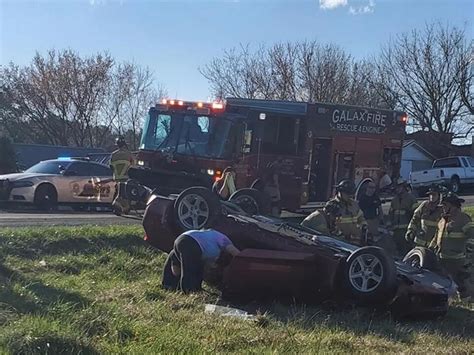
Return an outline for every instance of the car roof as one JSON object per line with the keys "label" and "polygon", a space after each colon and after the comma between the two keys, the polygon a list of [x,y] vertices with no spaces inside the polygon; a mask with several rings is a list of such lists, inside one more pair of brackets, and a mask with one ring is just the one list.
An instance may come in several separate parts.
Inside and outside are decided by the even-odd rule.
{"label": "car roof", "polygon": [[65,163],[84,162],[100,166],[109,168],[109,166],[105,164],[100,163],[95,161],[92,161],[86,158],[65,158],[63,159],[59,158],[57,159],[52,159],[40,161],[41,162],[52,162]]}

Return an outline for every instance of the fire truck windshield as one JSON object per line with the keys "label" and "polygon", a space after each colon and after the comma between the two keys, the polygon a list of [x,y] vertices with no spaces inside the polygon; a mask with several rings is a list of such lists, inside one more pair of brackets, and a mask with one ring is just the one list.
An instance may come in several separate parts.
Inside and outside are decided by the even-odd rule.
{"label": "fire truck windshield", "polygon": [[186,112],[161,112],[151,111],[146,121],[142,136],[140,150],[156,150],[166,152],[203,157],[223,159],[229,158],[232,154],[231,150],[234,145],[228,144],[232,130],[233,123],[229,120],[222,117],[209,116]]}

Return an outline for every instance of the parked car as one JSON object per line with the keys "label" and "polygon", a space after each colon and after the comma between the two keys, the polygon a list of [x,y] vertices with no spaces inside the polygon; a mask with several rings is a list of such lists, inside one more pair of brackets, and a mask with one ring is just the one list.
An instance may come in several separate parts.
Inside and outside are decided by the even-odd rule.
{"label": "parked car", "polygon": [[43,211],[53,209],[59,204],[68,204],[78,208],[91,204],[98,204],[109,205],[112,201],[115,191],[115,185],[112,179],[112,170],[107,166],[93,162],[86,159],[61,158],[59,159],[43,161],[20,173],[0,175],[0,201],[7,203],[32,204]]}
{"label": "parked car", "polygon": [[[205,188],[192,188],[184,191],[178,196],[152,196],[144,215],[143,222],[145,233],[144,239],[152,246],[169,253],[176,237],[187,229],[182,216],[199,221],[198,228],[212,228],[226,234],[242,252],[223,267],[219,277],[213,276],[212,280],[222,291],[223,297],[231,299],[249,299],[272,296],[294,297],[309,302],[333,298],[361,304],[370,304],[387,307],[399,315],[425,315],[436,316],[445,314],[448,307],[448,297],[456,291],[456,284],[449,278],[436,273],[437,265],[433,263],[432,252],[428,250],[408,255],[406,261],[395,261],[380,248],[371,246],[361,248],[316,232],[299,225],[286,222],[281,219],[249,215],[229,202],[222,203]],[[188,209],[183,214],[182,208]]]}
{"label": "parked car", "polygon": [[453,192],[457,193],[465,186],[474,184],[474,158],[466,156],[455,156],[439,159],[434,161],[431,169],[413,172],[410,175],[410,181],[412,188],[423,194],[431,184],[440,184],[450,188]]}

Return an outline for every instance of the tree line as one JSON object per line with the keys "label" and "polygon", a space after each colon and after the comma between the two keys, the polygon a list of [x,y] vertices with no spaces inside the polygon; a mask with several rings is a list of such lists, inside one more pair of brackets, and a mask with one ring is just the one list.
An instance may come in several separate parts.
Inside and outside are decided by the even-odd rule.
{"label": "tree line", "polygon": [[389,40],[374,57],[357,60],[339,46],[312,41],[282,43],[251,49],[248,45],[229,49],[199,70],[209,82],[213,93],[217,98],[229,96],[251,98],[293,100],[315,102],[328,102],[403,110],[409,114],[411,129],[453,134],[453,138],[465,138],[474,132],[473,88],[474,64],[473,44],[462,28],[433,23],[420,30],[403,33]]}
{"label": "tree line", "polygon": [[112,147],[114,137],[120,134],[125,135],[133,149],[137,149],[143,118],[151,106],[164,94],[164,90],[156,84],[151,69],[141,67],[133,63],[118,63],[107,53],[83,57],[71,50],[51,50],[44,56],[37,53],[29,65],[21,67],[12,63],[0,69],[0,131],[7,135],[15,142],[85,147]]}
{"label": "tree line", "polygon": [[[462,28],[433,23],[420,30],[403,33],[389,40],[374,57],[357,60],[338,45],[311,41],[280,43],[256,48],[246,45],[228,49],[198,70],[208,80],[212,94],[218,98],[232,97],[289,100],[316,102],[328,102],[403,110],[409,114],[411,129],[452,134],[454,138],[465,138],[474,132],[474,100],[473,96],[474,58],[473,42]],[[13,63],[0,68],[0,135],[8,135],[14,142],[90,147],[112,147],[114,138],[119,134],[125,135],[132,149],[137,149],[144,118],[150,106],[167,93],[158,85],[151,70],[129,62],[119,63],[106,52],[84,57],[71,50],[52,50],[43,55],[37,53],[29,65],[19,66]]]}

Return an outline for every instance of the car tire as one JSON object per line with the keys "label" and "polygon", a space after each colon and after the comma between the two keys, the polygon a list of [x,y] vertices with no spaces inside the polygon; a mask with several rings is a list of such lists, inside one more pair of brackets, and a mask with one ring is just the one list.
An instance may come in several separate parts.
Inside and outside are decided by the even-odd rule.
{"label": "car tire", "polygon": [[403,259],[403,262],[411,265],[415,267],[423,268],[432,271],[440,271],[441,269],[436,254],[431,250],[427,248],[423,247],[415,247],[407,253]]}
{"label": "car tire", "polygon": [[207,228],[211,227],[219,216],[222,214],[222,208],[218,197],[210,190],[204,187],[191,187],[180,193],[174,204],[175,219],[178,226],[182,231]]}
{"label": "car tire", "polygon": [[344,265],[342,274],[343,280],[344,296],[361,304],[379,304],[387,302],[392,298],[396,289],[396,269],[394,260],[379,247],[369,246],[360,248],[353,252],[347,259]]}
{"label": "car tire", "polygon": [[235,192],[230,196],[229,201],[232,202],[238,206],[243,210],[250,215],[267,215],[271,213],[271,201],[265,194],[260,191],[256,189],[249,188],[245,188],[239,190]]}
{"label": "car tire", "polygon": [[53,210],[57,208],[57,192],[53,185],[47,184],[42,184],[36,189],[34,197],[34,203],[36,207],[40,210],[45,211]]}
{"label": "car tire", "polygon": [[458,193],[459,193],[461,189],[461,185],[460,182],[459,177],[455,176],[454,175],[451,179],[450,185],[451,189],[452,192],[457,194]]}

